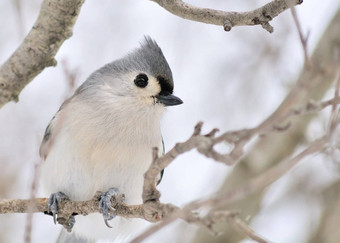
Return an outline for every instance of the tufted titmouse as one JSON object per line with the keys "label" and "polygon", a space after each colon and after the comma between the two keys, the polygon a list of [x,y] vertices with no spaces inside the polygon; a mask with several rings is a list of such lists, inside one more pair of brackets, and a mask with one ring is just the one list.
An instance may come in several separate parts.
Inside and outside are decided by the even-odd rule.
{"label": "tufted titmouse", "polygon": [[137,204],[142,203],[143,174],[150,165],[152,158],[152,147],[158,147],[162,151],[162,138],[160,128],[160,119],[167,106],[178,105],[182,103],[181,99],[173,95],[173,80],[171,70],[160,48],[150,37],[146,37],[140,47],[124,57],[108,64],[93,73],[75,92],[73,96],[64,102],[47,127],[40,149],[40,155],[44,160],[41,171],[43,185],[47,192],[52,194],[50,198],[50,206],[53,214],[56,214],[58,200],[62,197],[67,197],[72,200],[79,201],[92,199],[96,191],[106,191],[102,197],[100,208],[104,215],[94,214],[86,216],[77,216],[73,231],[76,235],[89,239],[109,239],[117,241],[124,241],[136,232],[141,219],[134,219],[116,218],[110,222],[112,229],[106,227],[102,220],[103,215],[106,222],[114,216],[108,214],[107,208],[110,197],[119,191],[125,195],[125,202],[129,204]]}

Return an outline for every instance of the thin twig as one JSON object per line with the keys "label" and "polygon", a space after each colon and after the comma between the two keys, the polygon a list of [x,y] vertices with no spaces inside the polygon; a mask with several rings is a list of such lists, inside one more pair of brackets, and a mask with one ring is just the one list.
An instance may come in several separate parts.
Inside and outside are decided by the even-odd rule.
{"label": "thin twig", "polygon": [[268,241],[258,234],[247,224],[240,218],[236,215],[233,218],[228,220],[228,221],[234,229],[244,234],[254,241],[261,243],[268,243]]}
{"label": "thin twig", "polygon": [[[34,165],[34,170],[33,177],[30,194],[30,198],[32,203],[29,206],[29,208],[33,208],[35,207],[33,199],[36,197],[37,188],[39,175],[39,169],[40,165],[39,164],[35,164],[37,165]],[[29,212],[27,215],[26,220],[26,224],[25,228],[24,239],[25,243],[29,243],[31,242],[31,238],[33,222],[33,212]]]}
{"label": "thin twig", "polygon": [[339,117],[338,116],[337,107],[338,103],[335,101],[336,99],[340,99],[339,97],[340,85],[340,71],[338,71],[338,72],[335,79],[335,87],[334,96],[334,101],[332,104],[332,108],[330,117],[329,124],[328,134],[331,135],[335,129],[337,125]]}
{"label": "thin twig", "polygon": [[303,48],[305,64],[307,68],[311,68],[313,67],[312,62],[309,56],[308,51],[307,44],[309,36],[309,32],[308,32],[305,38],[302,31],[301,25],[297,16],[297,15],[294,5],[292,8],[291,6],[291,11],[295,24],[297,28],[300,40]]}
{"label": "thin twig", "polygon": [[66,59],[63,59],[61,62],[61,66],[63,70],[66,80],[67,90],[65,91],[64,100],[68,99],[74,92],[76,87],[78,75],[78,69],[70,69],[69,65]]}

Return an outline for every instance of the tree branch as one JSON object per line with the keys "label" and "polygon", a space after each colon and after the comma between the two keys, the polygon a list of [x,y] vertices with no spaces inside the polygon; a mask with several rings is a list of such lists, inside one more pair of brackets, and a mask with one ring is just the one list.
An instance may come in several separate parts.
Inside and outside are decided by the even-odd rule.
{"label": "tree branch", "polygon": [[84,0],[44,0],[38,17],[33,27],[22,43],[9,59],[0,67],[0,108],[8,102],[13,100],[17,101],[19,94],[24,87],[46,67],[56,65],[56,61],[54,57],[65,40],[72,36],[72,30]]}
{"label": "tree branch", "polygon": [[[112,205],[115,209],[114,213],[119,216],[130,218],[140,218],[152,222],[158,221],[163,218],[174,219],[165,221],[165,224],[160,223],[159,226],[162,227],[176,219],[181,218],[189,223],[193,223],[205,226],[214,233],[216,233],[212,227],[215,224],[225,221],[231,223],[234,227],[243,232],[251,238],[265,243],[266,241],[259,236],[245,223],[237,217],[237,213],[229,212],[215,212],[201,218],[196,213],[188,212],[185,214],[179,214],[180,210],[178,207],[170,204],[164,204],[157,202],[147,202],[141,205],[127,205],[121,202],[123,198],[111,199]],[[58,217],[57,222],[64,226],[68,224],[69,217],[76,214],[85,216],[91,213],[98,213],[98,203],[100,198],[101,192],[98,192],[91,200],[85,201],[72,201],[65,199],[58,204]],[[0,214],[15,213],[35,213],[40,212],[47,213],[47,208],[48,198],[37,198],[35,199],[28,199],[4,200],[0,201]],[[149,236],[153,232],[147,231],[147,232],[134,240],[133,242],[139,242],[143,239]],[[155,217],[158,213],[162,213],[162,217]],[[152,217],[150,217],[150,212],[154,213]],[[156,212],[156,207],[159,212]],[[149,211],[150,208],[154,211]]]}
{"label": "tree branch", "polygon": [[302,3],[302,0],[275,0],[259,8],[252,11],[246,12],[229,12],[205,8],[199,8],[195,6],[191,5],[180,0],[151,0],[157,3],[162,7],[173,14],[183,18],[199,22],[210,24],[218,25],[223,27],[225,31],[229,31],[235,26],[261,25],[264,29],[271,33],[272,33],[274,29],[269,23],[272,19],[279,15],[282,12],[289,8]]}

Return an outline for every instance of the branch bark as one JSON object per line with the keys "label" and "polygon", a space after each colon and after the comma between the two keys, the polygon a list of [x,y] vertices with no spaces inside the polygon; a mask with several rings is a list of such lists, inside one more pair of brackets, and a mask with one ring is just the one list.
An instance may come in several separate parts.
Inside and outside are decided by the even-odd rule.
{"label": "branch bark", "polygon": [[[36,198],[34,199],[26,199],[4,200],[0,201],[0,214],[17,213],[34,213],[41,212],[43,213],[48,211],[47,204],[48,206],[48,198]],[[62,200],[58,207],[58,219],[60,215],[73,215],[71,214],[86,215],[98,212],[99,199],[98,192],[91,200],[85,201],[78,201]],[[117,200],[112,199],[112,204],[116,209],[115,214],[123,217],[132,218],[143,218],[143,209],[142,205],[128,205],[118,202],[121,200]]]}
{"label": "branch bark", "polygon": [[0,108],[9,101],[17,101],[19,94],[24,87],[45,68],[56,65],[56,61],[54,57],[65,40],[72,36],[72,30],[84,0],[44,0],[38,17],[33,27],[22,43],[9,59],[0,67]]}
{"label": "branch bark", "polygon": [[269,23],[270,21],[284,11],[294,6],[302,3],[302,0],[275,0],[259,8],[252,11],[246,12],[229,12],[205,8],[199,8],[195,6],[191,5],[180,0],[151,0],[157,3],[162,7],[173,14],[183,18],[199,22],[210,24],[218,25],[223,27],[225,31],[229,31],[235,26],[261,25],[264,29],[271,33],[272,33],[274,29]]}

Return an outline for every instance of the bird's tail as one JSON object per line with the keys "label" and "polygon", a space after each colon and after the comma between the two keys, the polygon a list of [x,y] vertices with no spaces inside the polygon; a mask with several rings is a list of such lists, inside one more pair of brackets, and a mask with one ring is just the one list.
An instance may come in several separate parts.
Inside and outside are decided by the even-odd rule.
{"label": "bird's tail", "polygon": [[57,243],[95,243],[95,241],[80,237],[75,235],[75,233],[70,233],[68,232],[64,229],[62,229],[56,242]]}

